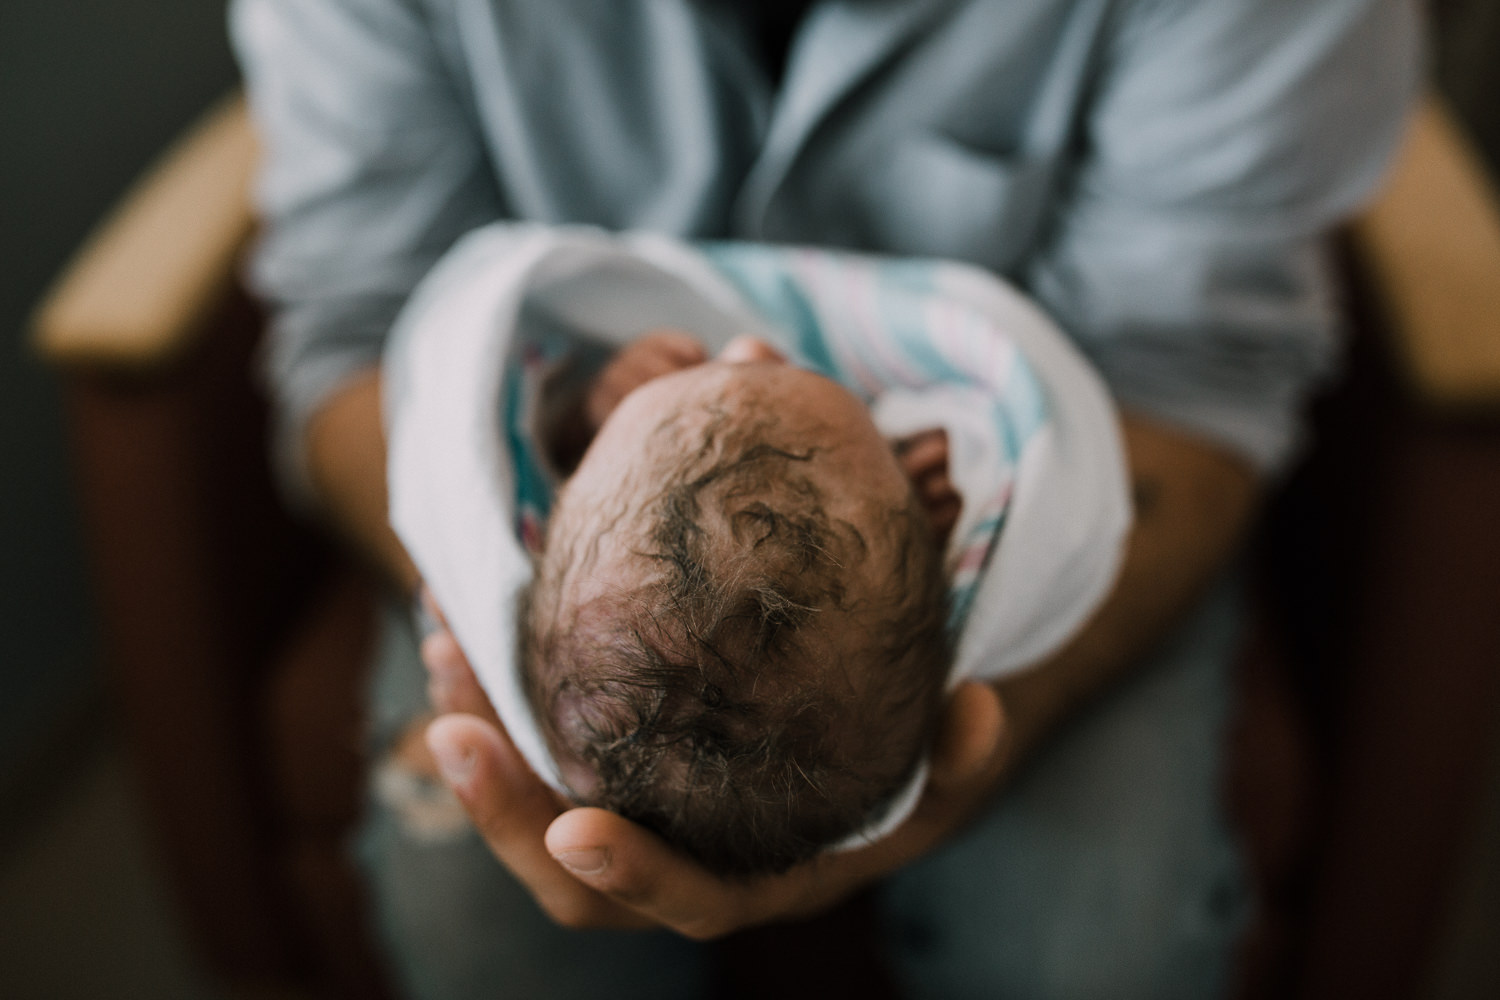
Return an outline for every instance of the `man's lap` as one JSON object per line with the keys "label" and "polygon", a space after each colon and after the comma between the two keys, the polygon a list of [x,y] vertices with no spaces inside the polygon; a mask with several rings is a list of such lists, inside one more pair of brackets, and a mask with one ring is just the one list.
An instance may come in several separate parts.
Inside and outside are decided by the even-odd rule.
{"label": "man's lap", "polygon": [[1213,593],[1150,663],[1068,725],[966,833],[892,878],[883,889],[892,956],[909,995],[916,997],[1209,997],[1223,994],[1233,949],[1249,910],[1236,843],[1223,821],[1222,780],[1230,664],[1238,648],[1239,602],[1234,586],[1226,584]]}
{"label": "man's lap", "polygon": [[[1222,822],[1220,796],[1229,663],[1237,647],[1238,602],[1228,584],[1213,594],[1149,665],[1067,726],[972,827],[941,850],[891,878],[881,893],[889,937],[887,949],[910,996],[1203,997],[1222,992],[1233,945],[1248,909],[1233,838]],[[699,947],[673,936],[569,931],[553,926],[460,819],[449,823],[430,800],[418,808],[386,770],[379,769],[360,849],[393,965],[414,997],[691,997],[706,980],[706,957]],[[387,618],[371,701],[378,737],[424,709],[423,679],[409,627],[392,615]]]}

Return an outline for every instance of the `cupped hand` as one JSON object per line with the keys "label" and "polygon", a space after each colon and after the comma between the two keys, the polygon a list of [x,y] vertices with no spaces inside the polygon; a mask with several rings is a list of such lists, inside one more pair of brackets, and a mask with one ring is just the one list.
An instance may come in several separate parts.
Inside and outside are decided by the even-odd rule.
{"label": "cupped hand", "polygon": [[1004,770],[1004,721],[996,691],[981,683],[966,683],[955,691],[946,709],[941,736],[932,758],[929,785],[911,818],[889,836],[865,848],[821,855],[782,874],[745,881],[727,880],[713,875],[640,826],[606,810],[577,807],[558,816],[546,831],[546,847],[580,882],[610,902],[695,940],[708,940],[751,926],[812,915],[834,905],[854,891],[911,863],[952,835],[988,798]]}
{"label": "cupped hand", "polygon": [[929,784],[913,816],[889,837],[861,849],[821,855],[780,875],[742,881],[719,878],[677,852],[648,830],[603,809],[571,808],[531,771],[506,735],[451,634],[440,628],[422,646],[435,708],[444,715],[430,725],[426,738],[442,774],[497,858],[509,868],[553,919],[566,927],[667,927],[692,939],[708,940],[745,927],[813,914],[831,906],[855,890],[915,860],[952,834],[989,796],[1008,768],[1010,743],[999,698],[990,686],[973,682],[962,685],[951,696],[932,757]]}

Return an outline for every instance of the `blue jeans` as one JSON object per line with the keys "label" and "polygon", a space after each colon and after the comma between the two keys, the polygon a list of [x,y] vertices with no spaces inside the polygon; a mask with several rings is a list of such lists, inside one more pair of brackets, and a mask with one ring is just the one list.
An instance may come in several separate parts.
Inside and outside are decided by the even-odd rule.
{"label": "blue jeans", "polygon": [[[1227,583],[1217,588],[1146,666],[1069,723],[1024,769],[977,821],[943,848],[888,879],[880,892],[888,957],[910,997],[1205,998],[1226,994],[1233,949],[1250,911],[1237,846],[1223,818],[1221,792],[1230,663],[1238,647],[1240,610],[1236,587]],[[708,959],[700,947],[666,933],[569,932],[552,925],[466,826],[457,822],[441,830],[416,829],[401,803],[387,795],[371,808],[359,849],[395,968],[411,996],[425,1000],[510,996],[526,998],[686,998],[702,995]],[[422,707],[422,681],[409,628],[391,620],[374,688],[377,725],[393,725]]]}

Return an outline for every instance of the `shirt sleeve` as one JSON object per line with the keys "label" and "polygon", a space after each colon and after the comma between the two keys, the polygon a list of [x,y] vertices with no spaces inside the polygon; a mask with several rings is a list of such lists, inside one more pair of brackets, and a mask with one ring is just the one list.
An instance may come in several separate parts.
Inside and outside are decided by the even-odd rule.
{"label": "shirt sleeve", "polygon": [[1127,6],[1101,58],[1097,92],[1081,130],[1086,144],[1082,167],[1070,180],[1045,248],[1030,265],[1026,282],[1097,363],[1121,405],[1188,428],[1234,449],[1265,470],[1283,464],[1295,447],[1298,413],[1306,394],[1335,363],[1337,302],[1323,238],[1373,191],[1401,134],[1420,64],[1417,17],[1409,0],[1318,0],[1314,3],[1219,0],[1149,0]]}
{"label": "shirt sleeve", "polygon": [[412,288],[457,237],[501,214],[478,131],[416,0],[232,0],[231,35],[242,65],[264,156],[255,197],[265,228],[250,263],[250,284],[273,311],[264,363],[277,417],[278,457],[294,494],[307,490],[302,441],[306,421],[345,380],[378,364],[385,335]]}

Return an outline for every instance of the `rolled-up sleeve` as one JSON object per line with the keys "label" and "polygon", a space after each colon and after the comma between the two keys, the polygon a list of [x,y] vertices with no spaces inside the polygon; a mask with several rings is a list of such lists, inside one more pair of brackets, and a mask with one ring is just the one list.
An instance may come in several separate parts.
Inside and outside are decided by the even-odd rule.
{"label": "rolled-up sleeve", "polygon": [[1399,139],[1419,71],[1418,20],[1409,0],[1331,0],[1249,3],[1232,0],[1160,0],[1130,5],[1103,58],[1097,94],[1082,130],[1087,146],[1079,173],[1070,180],[1045,248],[1030,264],[1027,283],[1090,353],[1124,406],[1179,425],[1227,445],[1266,470],[1282,464],[1295,447],[1300,403],[1336,359],[1337,301],[1323,237],[1373,192]]}
{"label": "rolled-up sleeve", "polygon": [[441,58],[420,7],[411,0],[233,0],[230,13],[231,34],[244,71],[264,158],[255,196],[265,227],[250,264],[250,284],[273,310],[264,364],[277,412],[280,460],[294,491],[306,486],[301,440],[307,419],[350,377],[377,364],[388,328],[414,286],[457,236],[500,215],[477,129]]}

